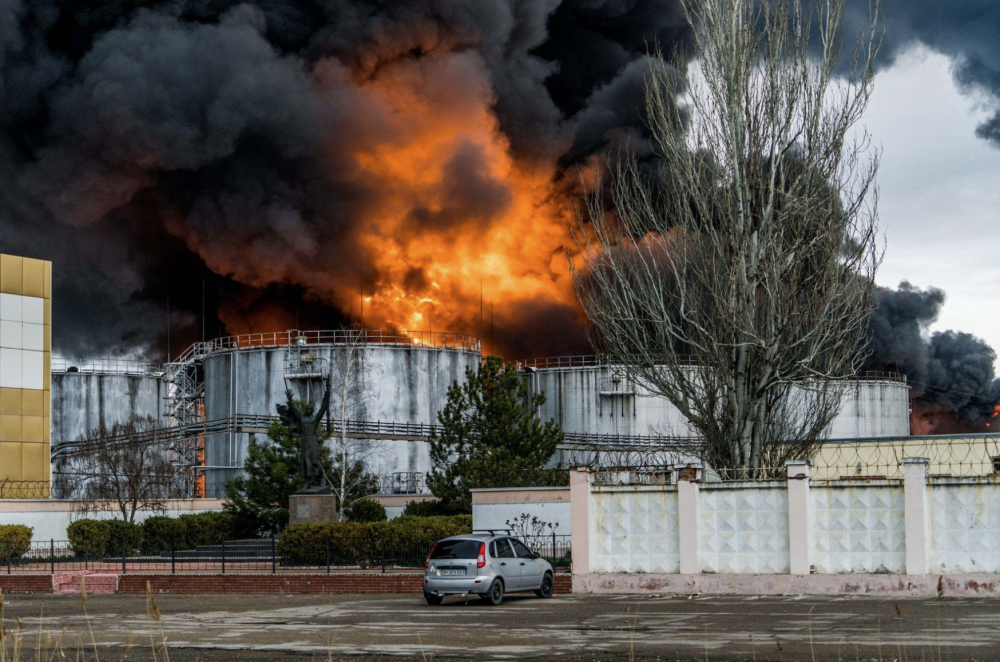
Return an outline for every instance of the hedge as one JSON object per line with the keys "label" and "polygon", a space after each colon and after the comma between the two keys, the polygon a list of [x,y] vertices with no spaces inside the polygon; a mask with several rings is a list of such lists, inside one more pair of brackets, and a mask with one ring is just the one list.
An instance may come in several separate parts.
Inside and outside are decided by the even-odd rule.
{"label": "hedge", "polygon": [[167,551],[188,549],[187,538],[187,528],[184,522],[179,519],[162,516],[155,516],[146,519],[142,524],[143,534],[143,549],[145,553],[154,555]]}
{"label": "hedge", "polygon": [[320,565],[326,562],[327,540],[330,544],[330,562],[336,564],[362,564],[378,557],[383,546],[391,553],[397,553],[401,550],[420,550],[424,554],[441,538],[469,532],[471,528],[471,515],[459,515],[444,517],[402,517],[386,522],[339,522],[298,524],[289,527],[282,535],[277,547],[278,554],[291,563]]}
{"label": "hedge", "polygon": [[0,525],[0,552],[5,560],[17,560],[24,556],[30,548],[33,533],[33,529],[25,525]]}
{"label": "hedge", "polygon": [[80,519],[70,524],[67,529],[67,536],[74,554],[78,556],[95,557],[103,556],[110,540],[110,528],[104,520]]}
{"label": "hedge", "polygon": [[192,548],[204,545],[219,545],[225,540],[233,539],[236,521],[234,516],[227,512],[205,512],[203,513],[181,515],[178,519],[185,528],[185,540],[187,548]]}
{"label": "hedge", "polygon": [[345,509],[349,522],[378,522],[387,521],[387,516],[386,509],[378,502],[366,498],[355,501]]}

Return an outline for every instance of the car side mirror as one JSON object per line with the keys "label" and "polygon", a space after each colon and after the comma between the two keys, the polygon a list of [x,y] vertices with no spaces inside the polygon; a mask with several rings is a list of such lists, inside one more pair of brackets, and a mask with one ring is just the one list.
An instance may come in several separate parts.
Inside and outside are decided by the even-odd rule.
{"label": "car side mirror", "polygon": [[540,554],[540,553],[536,551],[531,553],[531,557],[530,558],[534,560],[535,559],[539,559],[541,555]]}

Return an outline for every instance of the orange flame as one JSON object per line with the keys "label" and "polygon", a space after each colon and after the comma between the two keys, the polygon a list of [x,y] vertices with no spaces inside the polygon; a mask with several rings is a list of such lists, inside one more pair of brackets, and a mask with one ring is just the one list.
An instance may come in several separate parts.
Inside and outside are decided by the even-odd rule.
{"label": "orange flame", "polygon": [[[574,301],[565,248],[570,243],[568,202],[554,192],[555,163],[517,163],[492,108],[493,97],[482,62],[468,54],[446,54],[397,63],[385,68],[365,86],[387,122],[383,140],[365,142],[353,155],[365,178],[381,183],[379,190],[384,192],[377,214],[367,222],[360,241],[377,271],[377,280],[365,295],[365,326],[421,330],[478,331],[481,286],[486,303],[495,302],[499,314],[507,313],[522,300]],[[481,205],[460,188],[471,181],[480,189]]]}

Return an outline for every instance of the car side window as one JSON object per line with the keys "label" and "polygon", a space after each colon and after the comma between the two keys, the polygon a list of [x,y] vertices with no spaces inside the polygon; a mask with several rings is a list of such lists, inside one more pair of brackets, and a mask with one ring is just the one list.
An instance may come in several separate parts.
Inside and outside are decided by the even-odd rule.
{"label": "car side window", "polygon": [[513,550],[518,558],[531,558],[532,552],[523,544],[518,540],[512,538],[511,542],[513,546]]}
{"label": "car side window", "polygon": [[515,554],[513,549],[507,539],[500,539],[496,541],[497,551],[497,558],[515,558]]}
{"label": "car side window", "polygon": [[498,558],[496,541],[494,541],[490,543],[490,556],[493,558]]}

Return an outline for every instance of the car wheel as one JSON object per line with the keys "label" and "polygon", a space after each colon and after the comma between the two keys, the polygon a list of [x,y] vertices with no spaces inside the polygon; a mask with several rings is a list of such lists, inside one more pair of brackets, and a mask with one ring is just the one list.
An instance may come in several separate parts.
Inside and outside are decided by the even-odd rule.
{"label": "car wheel", "polygon": [[550,598],[553,594],[553,577],[551,573],[545,573],[542,583],[539,589],[534,592],[540,598]]}
{"label": "car wheel", "polygon": [[443,600],[443,596],[436,595],[429,593],[424,592],[424,597],[428,605],[436,606],[441,604]]}
{"label": "car wheel", "polygon": [[499,579],[495,579],[491,584],[488,592],[480,596],[484,601],[494,606],[500,605],[504,596],[504,588],[502,583]]}

